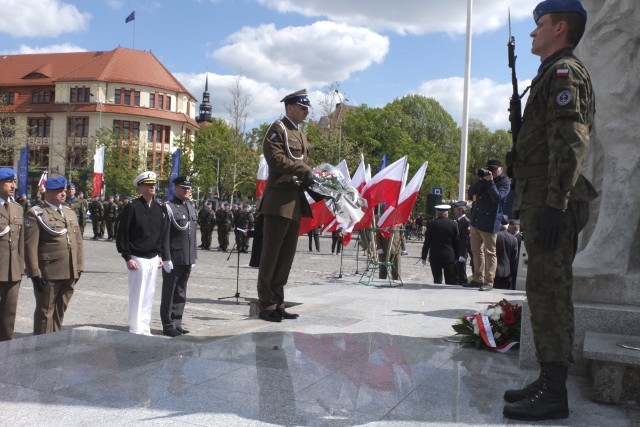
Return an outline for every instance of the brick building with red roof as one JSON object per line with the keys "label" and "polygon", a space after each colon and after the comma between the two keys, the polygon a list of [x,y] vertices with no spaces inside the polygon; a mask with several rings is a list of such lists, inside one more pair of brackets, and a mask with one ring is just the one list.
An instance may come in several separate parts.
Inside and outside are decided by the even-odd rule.
{"label": "brick building with red roof", "polygon": [[139,163],[147,169],[162,173],[164,159],[174,151],[173,140],[180,137],[191,139],[201,126],[196,121],[196,99],[161,63],[151,52],[118,47],[112,51],[14,55],[0,56],[0,125],[0,144],[4,146],[0,153],[0,166],[17,167],[20,147],[29,147],[29,185],[32,196],[37,190],[37,181],[44,170],[70,176],[69,169],[86,169],[91,163],[96,144],[96,132],[102,127],[111,129],[118,134],[123,145],[137,144],[146,159]]}

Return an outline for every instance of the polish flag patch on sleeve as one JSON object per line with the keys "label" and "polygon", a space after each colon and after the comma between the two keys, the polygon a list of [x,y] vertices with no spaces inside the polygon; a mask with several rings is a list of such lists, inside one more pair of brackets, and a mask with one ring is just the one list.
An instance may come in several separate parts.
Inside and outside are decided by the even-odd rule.
{"label": "polish flag patch on sleeve", "polygon": [[569,69],[565,67],[558,67],[556,73],[556,77],[567,77],[569,74]]}

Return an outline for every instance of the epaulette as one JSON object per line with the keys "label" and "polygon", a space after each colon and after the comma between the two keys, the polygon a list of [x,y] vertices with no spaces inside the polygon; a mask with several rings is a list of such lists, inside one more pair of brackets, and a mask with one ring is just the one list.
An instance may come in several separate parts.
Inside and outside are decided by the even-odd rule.
{"label": "epaulette", "polygon": [[164,202],[163,202],[160,200],[155,200],[156,203],[160,206],[164,206]]}

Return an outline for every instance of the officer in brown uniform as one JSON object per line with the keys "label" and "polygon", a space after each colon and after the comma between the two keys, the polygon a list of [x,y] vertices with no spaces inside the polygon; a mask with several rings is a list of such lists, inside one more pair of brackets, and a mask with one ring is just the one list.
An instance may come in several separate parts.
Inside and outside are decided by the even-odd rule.
{"label": "officer in brown uniform", "polygon": [[34,206],[27,212],[25,220],[25,256],[26,272],[33,282],[36,304],[34,319],[34,335],[61,331],[64,314],[74,291],[74,287],[80,276],[83,269],[83,241],[77,217],[72,209],[63,205],[66,198],[66,178],[62,177],[49,178],[45,185],[45,202],[42,207]]}
{"label": "officer in brown uniform", "polygon": [[265,190],[259,212],[264,215],[263,246],[260,261],[257,285],[260,312],[259,317],[265,321],[279,322],[283,319],[296,319],[298,315],[286,311],[284,303],[284,287],[287,282],[297,246],[301,216],[311,217],[311,210],[303,191],[310,178],[311,169],[307,164],[308,144],[306,136],[298,127],[308,117],[310,103],[305,89],[286,96],[280,101],[285,103],[285,117],[276,121],[268,128],[263,141],[263,152],[269,167],[269,173]]}
{"label": "officer in brown uniform", "polygon": [[16,190],[17,175],[15,170],[10,168],[0,168],[0,267],[0,316],[0,341],[11,340],[13,335],[21,277],[23,270],[24,235],[23,224],[24,214],[21,205],[11,200]]}
{"label": "officer in brown uniform", "polygon": [[537,359],[541,366],[540,378],[520,390],[508,390],[503,397],[508,403],[504,408],[504,415],[509,418],[523,420],[563,419],[569,416],[566,383],[568,368],[573,360],[574,321],[572,297],[572,264],[577,248],[577,237],[587,221],[589,201],[598,196],[594,188],[581,174],[590,141],[589,136],[593,124],[595,109],[594,93],[589,75],[583,64],[572,53],[582,36],[588,15],[578,0],[547,0],[538,4],[533,13],[536,27],[532,33],[532,53],[539,56],[542,62],[537,75],[532,82],[531,91],[523,115],[522,126],[517,139],[513,165],[516,182],[516,198],[514,209],[519,212],[528,256],[526,288]]}

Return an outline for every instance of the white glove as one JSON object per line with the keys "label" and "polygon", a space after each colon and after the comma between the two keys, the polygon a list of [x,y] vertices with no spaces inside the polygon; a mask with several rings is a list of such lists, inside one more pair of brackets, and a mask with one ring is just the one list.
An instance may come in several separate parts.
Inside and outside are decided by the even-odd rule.
{"label": "white glove", "polygon": [[460,256],[458,260],[458,261],[462,263],[466,261],[466,258],[462,256]]}
{"label": "white glove", "polygon": [[384,250],[380,248],[377,250],[378,255],[379,254],[384,254]]}
{"label": "white glove", "polygon": [[425,259],[421,259],[421,262],[423,266],[426,266],[426,261],[427,263],[426,257]]}
{"label": "white glove", "polygon": [[168,273],[170,273],[171,272],[173,268],[173,264],[171,260],[167,261],[166,260],[163,264],[163,269]]}

